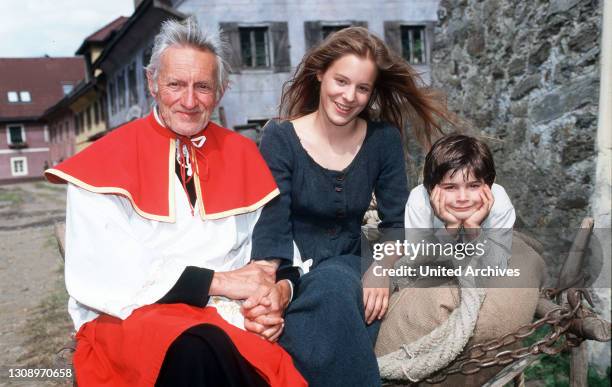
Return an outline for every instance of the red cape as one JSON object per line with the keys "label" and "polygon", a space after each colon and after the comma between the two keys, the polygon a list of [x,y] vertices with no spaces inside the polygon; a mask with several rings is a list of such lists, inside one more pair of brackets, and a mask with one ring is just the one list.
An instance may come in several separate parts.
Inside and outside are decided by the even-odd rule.
{"label": "red cape", "polygon": [[[147,117],[133,121],[110,133],[79,153],[52,168],[45,171],[45,177],[52,183],[72,183],[91,192],[122,195],[130,200],[136,212],[148,219],[167,222],[175,222],[174,200],[175,158],[176,134],[159,124],[152,113]],[[254,211],[264,205],[279,193],[273,177],[254,143],[241,135],[210,122],[203,131],[207,141],[197,153],[197,170],[194,181],[198,198],[198,205],[202,219],[216,219]]]}

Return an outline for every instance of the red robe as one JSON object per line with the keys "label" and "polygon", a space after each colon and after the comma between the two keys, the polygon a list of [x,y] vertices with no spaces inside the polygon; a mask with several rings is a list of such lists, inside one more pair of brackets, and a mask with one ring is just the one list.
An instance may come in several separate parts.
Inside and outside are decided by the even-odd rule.
{"label": "red robe", "polygon": [[[271,386],[306,386],[306,382],[294,366],[290,357],[279,345],[270,343],[249,332],[244,331],[228,323],[211,307],[199,308],[181,304],[154,304],[138,308],[125,320],[103,314],[82,326],[77,334],[77,347],[73,360],[78,386],[153,386],[169,346],[184,331],[198,324],[212,324],[222,329],[232,340],[241,354]],[[160,125],[151,113],[148,117],[131,122],[112,132],[71,158],[45,172],[47,179],[55,183],[69,182],[94,193],[123,195],[130,200],[136,212],[148,219],[169,222],[175,222],[174,204],[175,154],[176,134]],[[268,168],[253,142],[211,122],[202,133],[206,138],[204,145],[195,151],[196,164],[194,178],[200,213],[203,221],[251,212],[263,206],[278,194],[278,189]]]}
{"label": "red robe", "polygon": [[[131,202],[136,212],[148,219],[169,222],[175,222],[174,208],[175,148],[176,134],[159,124],[151,113],[148,117],[130,122],[100,139],[84,150],[45,172],[46,178],[53,183],[69,182],[92,192],[126,196]],[[206,142],[196,153],[197,164],[195,183],[202,219],[215,219],[250,212],[260,208],[279,193],[272,175],[254,143],[241,135],[210,122],[202,132],[206,137]]]}

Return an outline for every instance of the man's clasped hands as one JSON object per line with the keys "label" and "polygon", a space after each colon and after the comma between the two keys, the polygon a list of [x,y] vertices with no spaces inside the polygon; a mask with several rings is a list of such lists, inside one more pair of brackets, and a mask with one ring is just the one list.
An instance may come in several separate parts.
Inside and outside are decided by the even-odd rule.
{"label": "man's clasped hands", "polygon": [[287,280],[276,282],[277,261],[253,261],[244,267],[231,271],[215,273],[210,289],[209,295],[222,295],[231,299],[244,300],[241,307],[241,311],[244,317],[244,325],[245,329],[254,333],[271,342],[277,341],[283,330],[284,326],[283,314],[290,301],[291,295],[291,286]]}

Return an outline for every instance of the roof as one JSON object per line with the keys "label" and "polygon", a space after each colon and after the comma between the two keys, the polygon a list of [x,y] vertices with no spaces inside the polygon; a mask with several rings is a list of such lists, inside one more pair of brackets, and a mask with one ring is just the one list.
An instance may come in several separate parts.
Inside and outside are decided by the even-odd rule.
{"label": "roof", "polygon": [[186,15],[172,8],[172,2],[168,0],[143,0],[137,7],[132,15],[125,22],[120,30],[115,33],[107,44],[102,53],[96,60],[93,65],[94,68],[102,68],[103,72],[108,72],[108,68],[105,68],[105,62],[114,62],[108,58],[122,58],[126,55],[131,54],[131,50],[141,43],[143,30],[157,34],[162,22],[169,18],[186,19]]}
{"label": "roof", "polygon": [[[6,121],[10,119],[38,119],[46,110],[64,97],[63,85],[69,83],[75,86],[85,78],[85,63],[83,57],[59,57],[55,58],[44,57],[40,58],[0,58],[0,121]],[[8,91],[29,91],[31,98],[31,102],[22,102],[12,103],[8,102]]]}
{"label": "roof", "polygon": [[113,33],[119,30],[128,19],[128,17],[120,16],[106,25],[85,38],[83,42],[79,48],[76,52],[76,54],[83,54],[86,46],[92,43],[98,43],[102,44],[112,37]]}

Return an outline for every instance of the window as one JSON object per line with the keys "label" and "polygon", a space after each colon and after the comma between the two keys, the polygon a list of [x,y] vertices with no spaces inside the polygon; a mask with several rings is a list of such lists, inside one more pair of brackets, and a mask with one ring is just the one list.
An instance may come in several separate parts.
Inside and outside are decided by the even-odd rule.
{"label": "window", "polygon": [[62,85],[63,93],[64,95],[68,95],[73,89],[73,85],[71,84],[64,84]]}
{"label": "window", "polygon": [[345,28],[350,27],[350,25],[325,25],[321,27],[322,38],[323,40],[333,33],[341,30]]}
{"label": "window", "polygon": [[90,106],[86,109],[85,114],[86,125],[87,130],[90,130],[92,125],[91,113],[92,107],[93,106]]}
{"label": "window", "polygon": [[14,144],[22,144],[26,143],[24,126],[20,124],[15,125],[7,125],[7,140],[9,145]]}
{"label": "window", "polygon": [[111,114],[115,114],[117,110],[116,105],[116,101],[115,86],[114,82],[110,82],[109,85],[109,98],[110,110]]}
{"label": "window", "polygon": [[313,21],[304,21],[304,30],[306,49],[316,46],[331,34],[338,31],[351,26],[356,26],[368,28],[368,21],[350,20],[326,21],[318,20]]}
{"label": "window", "polygon": [[128,67],[128,76],[129,98],[129,107],[138,103],[138,92],[137,88],[136,69],[136,65],[133,61]]}
{"label": "window", "polygon": [[101,98],[99,101],[100,113],[100,117],[101,121],[105,121],[106,119],[106,107],[105,102],[107,99],[107,97],[105,93],[103,93]]}
{"label": "window", "polygon": [[74,121],[75,133],[77,136],[80,132],[79,118],[78,114],[74,116]]}
{"label": "window", "polygon": [[8,93],[7,91],[8,102],[12,103],[19,102],[18,93],[15,91],[9,91]]}
{"label": "window", "polygon": [[119,73],[117,79],[117,91],[118,109],[120,110],[125,108],[126,106],[126,82],[125,69],[121,69]]}
{"label": "window", "polygon": [[[145,68],[143,79],[144,79],[143,86],[143,95],[147,106],[151,106],[152,102],[152,97],[150,94],[148,87],[148,83],[146,74],[146,70]],[[149,46],[143,51],[142,56],[142,62],[143,66],[148,66],[152,53],[152,46]]]}
{"label": "window", "polygon": [[31,102],[31,96],[29,91],[20,91],[20,94],[19,92],[21,102]]}
{"label": "window", "polygon": [[78,115],[79,121],[80,133],[85,132],[85,115],[83,111],[81,111]]}
{"label": "window", "polygon": [[228,60],[231,73],[239,73],[243,70],[256,69],[265,69],[274,72],[289,72],[291,69],[288,26],[288,22],[265,22],[255,25],[247,25],[237,22],[222,22],[218,24],[222,31],[223,39],[227,41],[231,49]]}
{"label": "window", "polygon": [[240,43],[242,63],[242,67],[247,68],[265,68],[270,67],[270,61],[268,37],[268,27],[250,27],[246,28],[239,28],[240,34]]}
{"label": "window", "polygon": [[[148,66],[152,55],[152,46],[149,46],[143,51],[142,56],[142,63],[144,67]],[[145,71],[145,79],[146,77],[146,69]]]}
{"label": "window", "polygon": [[28,91],[8,91],[7,94],[8,102],[10,103],[14,103],[21,102],[28,103],[32,101],[30,92]]}
{"label": "window", "polygon": [[25,157],[12,157],[10,160],[11,168],[11,172],[12,176],[23,176],[28,174],[27,162],[27,158]]}
{"label": "window", "polygon": [[403,58],[411,64],[426,64],[427,62],[426,58],[425,37],[425,26],[401,26],[401,53]]}
{"label": "window", "polygon": [[94,124],[97,125],[99,124],[100,116],[100,100],[96,100],[93,106],[94,112]]}

